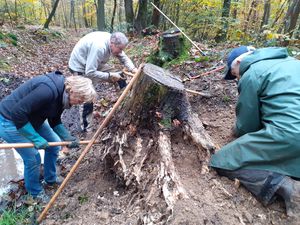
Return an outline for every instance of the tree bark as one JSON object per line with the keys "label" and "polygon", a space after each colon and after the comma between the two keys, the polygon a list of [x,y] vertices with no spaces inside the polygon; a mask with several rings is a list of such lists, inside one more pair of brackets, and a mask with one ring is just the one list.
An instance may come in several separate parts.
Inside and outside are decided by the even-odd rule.
{"label": "tree bark", "polygon": [[222,23],[221,27],[218,32],[216,37],[215,38],[216,42],[218,42],[225,41],[227,37],[228,29],[228,21],[230,13],[231,0],[224,0],[223,4],[222,13],[221,23]]}
{"label": "tree bark", "polygon": [[51,13],[50,12],[49,16],[46,21],[44,25],[44,29],[48,29],[49,27],[49,25],[52,19],[55,14],[59,1],[60,0],[56,0],[53,6]]}
{"label": "tree bark", "polygon": [[147,8],[148,0],[139,0],[139,7],[137,17],[135,20],[134,25],[135,30],[139,33],[145,28],[147,27]]}
{"label": "tree bark", "polygon": [[114,29],[114,22],[116,11],[117,4],[117,0],[114,0],[114,4],[112,16],[110,30],[111,34],[112,33]]}
{"label": "tree bark", "polygon": [[76,29],[75,13],[75,3],[74,1],[76,0],[70,0],[70,20],[69,18],[70,22],[70,27],[72,27],[72,23],[76,31],[77,27]]}
{"label": "tree bark", "polygon": [[124,0],[125,6],[125,15],[127,26],[127,30],[128,32],[132,31],[132,29],[134,26],[134,17],[133,4],[132,0]]}
{"label": "tree bark", "polygon": [[300,11],[300,1],[298,0],[293,0],[293,1],[288,10],[284,26],[284,33],[286,33],[291,37],[292,37],[295,30],[296,26]]}
{"label": "tree bark", "polygon": [[264,0],[264,12],[260,28],[261,32],[262,31],[264,30],[264,26],[267,25],[268,25],[269,21],[271,6],[271,0]]}
{"label": "tree bark", "polygon": [[97,10],[97,27],[99,31],[104,31],[105,29],[105,0],[97,0],[97,4],[98,3],[96,8]]}
{"label": "tree bark", "polygon": [[[126,186],[130,186],[135,193],[128,207],[128,210],[137,206],[142,207],[147,213],[142,215],[142,219],[146,217],[153,224],[163,224],[168,217],[172,215],[173,207],[177,200],[181,198],[188,198],[188,195],[177,172],[172,156],[172,143],[177,142],[177,135],[187,137],[189,143],[193,143],[197,146],[199,159],[203,173],[207,173],[207,161],[211,152],[216,148],[196,114],[192,113],[183,84],[180,80],[165,70],[152,64],[146,64],[141,75],[132,90],[130,94],[111,122],[109,126],[102,134],[103,147],[100,154],[102,158],[107,161],[107,165],[111,165],[117,176],[122,180]],[[175,120],[181,122],[181,125],[174,126]]]}
{"label": "tree bark", "polygon": [[275,13],[276,16],[271,26],[271,28],[273,28],[279,19],[282,15],[283,14],[285,5],[287,4],[289,0],[285,0],[282,4],[280,8],[277,12],[278,13]]}
{"label": "tree bark", "polygon": [[[153,7],[152,20],[152,25],[155,25],[153,26],[158,27],[159,25],[160,18],[160,14],[158,10],[157,9]],[[160,0],[154,0],[153,3],[155,5],[159,8],[160,8]]]}
{"label": "tree bark", "polygon": [[83,0],[82,5],[82,10],[84,25],[87,29],[89,26],[87,18],[86,4],[86,0]]}

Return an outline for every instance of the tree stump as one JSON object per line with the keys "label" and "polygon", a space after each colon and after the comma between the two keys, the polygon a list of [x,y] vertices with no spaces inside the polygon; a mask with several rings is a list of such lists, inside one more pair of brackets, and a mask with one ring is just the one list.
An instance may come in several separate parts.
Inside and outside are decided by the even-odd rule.
{"label": "tree stump", "polygon": [[166,31],[161,35],[158,48],[151,54],[149,58],[149,62],[159,66],[163,66],[168,63],[183,56],[183,57],[187,55],[186,53],[190,47],[185,41],[184,37],[181,34],[179,30],[175,29],[176,30],[173,29]]}
{"label": "tree stump", "polygon": [[[129,206],[129,210],[133,210],[137,204],[144,211],[140,219],[156,224],[165,223],[172,215],[173,207],[177,199],[189,197],[181,182],[180,178],[177,173],[172,157],[172,141],[171,134],[179,130],[193,141],[199,150],[200,161],[208,160],[209,152],[214,150],[215,146],[203,127],[202,123],[196,115],[191,112],[191,107],[181,80],[165,70],[152,64],[146,64],[139,79],[133,87],[130,94],[123,103],[108,127],[102,134],[102,140],[105,145],[101,153],[102,159],[109,160],[117,176],[123,180],[126,186],[133,190]],[[205,153],[206,159],[202,158]]]}

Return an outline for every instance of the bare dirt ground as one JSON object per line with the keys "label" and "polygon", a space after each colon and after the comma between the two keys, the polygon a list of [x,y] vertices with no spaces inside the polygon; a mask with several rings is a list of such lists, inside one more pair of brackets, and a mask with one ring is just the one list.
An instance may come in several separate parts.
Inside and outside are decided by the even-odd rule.
{"label": "bare dirt ground", "polygon": [[[187,140],[179,133],[175,132],[172,145],[172,156],[183,186],[188,194],[188,198],[176,201],[172,218],[162,220],[162,224],[186,225],[195,224],[219,225],[224,224],[252,224],[256,225],[277,224],[292,224],[286,216],[283,202],[279,199],[267,207],[262,206],[254,197],[236,182],[227,179],[219,176],[211,169],[206,173],[201,173],[201,163],[207,159],[199,157],[197,148]],[[57,225],[61,224],[72,225],[113,224],[149,224],[143,216],[143,208],[134,204],[133,191],[128,187],[110,170],[110,166],[101,160],[101,146],[95,145],[85,158],[68,184],[57,200],[55,204],[42,224],[47,225]],[[222,80],[222,72],[217,72],[185,83],[186,88],[209,93],[211,97],[206,97],[195,95],[189,95],[189,100],[193,109],[198,115],[215,144],[222,146],[232,140],[231,131],[235,118],[234,110],[237,97],[236,83]],[[15,76],[18,83],[23,79],[55,69],[59,69],[68,75],[67,68],[68,58],[72,49],[76,42],[83,33],[70,31],[61,38],[47,41],[30,39],[31,47],[22,46],[26,49],[22,52],[15,50],[12,57],[10,52],[12,48],[0,49],[1,57],[10,57],[10,64],[14,66],[8,73],[1,71],[0,77]],[[102,122],[103,117],[119,95],[111,84],[96,84],[99,95],[99,102],[97,106],[97,123],[95,129]],[[153,37],[147,37],[140,39],[133,39],[128,48],[127,52],[137,65],[142,62],[152,49],[156,47],[157,40]],[[179,66],[174,66],[170,69],[173,74],[185,78],[185,74],[194,75],[200,74],[212,68],[218,61],[199,63],[188,61]],[[69,155],[59,159],[61,175],[65,176],[80,154],[83,148],[76,151],[71,150]],[[80,135],[78,121],[79,115],[76,108],[64,114],[64,121],[74,134]],[[218,59],[224,52],[225,46],[213,47],[203,46],[206,51],[218,54]],[[6,86],[1,81],[1,97],[7,93]],[[158,197],[162,193],[156,193]]]}

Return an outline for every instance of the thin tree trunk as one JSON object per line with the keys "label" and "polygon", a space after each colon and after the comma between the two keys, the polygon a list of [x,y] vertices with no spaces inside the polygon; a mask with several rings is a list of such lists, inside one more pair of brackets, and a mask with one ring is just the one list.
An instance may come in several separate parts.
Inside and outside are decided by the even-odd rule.
{"label": "thin tree trunk", "polygon": [[268,25],[269,21],[271,6],[271,0],[264,0],[264,12],[260,28],[261,31],[264,30],[264,26]]}
{"label": "thin tree trunk", "polygon": [[114,0],[114,4],[112,16],[110,30],[111,34],[112,33],[114,29],[113,26],[114,28],[114,22],[116,10],[117,4],[117,0]]}
{"label": "thin tree trunk", "polygon": [[14,3],[15,17],[15,23],[18,24],[18,13],[17,0],[15,0]]}
{"label": "thin tree trunk", "polygon": [[83,17],[84,25],[87,29],[89,27],[87,17],[86,8],[85,3],[86,5],[86,0],[83,0],[82,5],[82,9]]}
{"label": "thin tree trunk", "polygon": [[122,16],[123,16],[124,4],[123,0],[119,0],[119,5],[118,16],[118,20],[119,24],[122,24],[123,23]]}
{"label": "thin tree trunk", "polygon": [[127,25],[127,30],[128,32],[132,31],[132,29],[134,26],[134,17],[133,4],[132,0],[124,0],[125,8],[125,17]]}
{"label": "thin tree trunk", "polygon": [[257,0],[253,0],[251,4],[250,10],[245,21],[245,23],[243,31],[245,33],[247,32],[249,25],[250,23],[250,25],[252,24],[251,15],[255,13],[254,12],[257,6]]}
{"label": "thin tree trunk", "polygon": [[228,29],[228,21],[230,12],[231,0],[224,0],[223,4],[222,13],[222,26],[219,30],[216,37],[215,38],[216,42],[218,42],[225,41],[227,37]]}
{"label": "thin tree trunk", "polygon": [[289,22],[287,27],[285,27],[285,33],[288,33],[290,37],[292,37],[295,30],[296,26],[300,11],[300,0],[294,0],[291,14],[289,20]]}
{"label": "thin tree trunk", "polygon": [[178,1],[176,4],[175,20],[176,22],[174,23],[178,24],[179,23],[180,13],[180,4]]}
{"label": "thin tree trunk", "polygon": [[[152,25],[156,26],[157,28],[159,25],[160,18],[160,14],[159,11],[155,8],[153,7],[152,20]],[[154,2],[154,6],[155,4],[159,9],[160,7],[160,0],[154,0],[153,4]]]}
{"label": "thin tree trunk", "polygon": [[276,15],[276,16],[271,26],[271,28],[273,28],[279,19],[282,15],[283,14],[285,5],[287,4],[289,0],[287,0],[284,2],[283,3],[280,8],[275,15]]}
{"label": "thin tree trunk", "polygon": [[62,2],[62,7],[63,15],[65,23],[65,26],[66,28],[69,27],[69,22],[66,11],[66,7],[64,1],[64,0]]}
{"label": "thin tree trunk", "polygon": [[54,4],[51,12],[49,16],[44,25],[44,29],[48,29],[49,27],[49,23],[50,25],[51,19],[52,19],[54,15],[59,2],[59,0],[56,0]]}
{"label": "thin tree trunk", "polygon": [[8,0],[5,0],[5,4],[6,12],[8,13],[10,20],[11,25],[13,22],[13,21],[9,8],[7,1]]}
{"label": "thin tree trunk", "polygon": [[97,0],[97,6],[98,4],[97,11],[97,26],[99,31],[104,31],[105,29],[105,0]]}
{"label": "thin tree trunk", "polygon": [[71,0],[70,3],[70,24],[72,27],[72,22],[76,31],[77,31],[77,27],[75,17],[75,3],[74,1],[76,0]]}
{"label": "thin tree trunk", "polygon": [[147,26],[147,8],[148,0],[139,0],[139,8],[137,18],[136,18],[134,26],[136,31],[139,33]]}

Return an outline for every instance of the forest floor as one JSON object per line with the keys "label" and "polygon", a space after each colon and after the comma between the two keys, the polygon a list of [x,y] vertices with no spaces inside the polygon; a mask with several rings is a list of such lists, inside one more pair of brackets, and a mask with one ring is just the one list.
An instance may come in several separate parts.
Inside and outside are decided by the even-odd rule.
{"label": "forest floor", "polygon": [[[195,146],[179,135],[172,145],[172,156],[175,164],[175,168],[188,195],[188,199],[179,199],[175,204],[173,215],[166,224],[182,225],[195,224],[217,225],[226,224],[252,224],[256,225],[277,224],[291,224],[285,213],[284,202],[279,199],[267,207],[258,202],[251,194],[236,182],[217,175],[212,168],[206,173],[201,173],[201,163],[207,159],[200,159]],[[71,225],[114,224],[148,224],[144,221],[142,208],[138,209],[132,207],[129,188],[119,181],[101,160],[98,153],[99,148],[96,144],[86,156],[48,214],[42,224],[49,225],[67,224]],[[28,28],[24,30],[13,30],[3,27],[16,35],[18,39],[18,46],[8,45],[0,47],[0,59],[7,68],[0,70],[0,93],[1,99],[25,80],[33,76],[60,69],[65,75],[70,75],[67,66],[69,56],[75,44],[87,31],[70,31],[60,30],[61,36],[36,32],[36,28]],[[210,96],[189,95],[189,100],[192,106],[193,112],[197,113],[207,131],[216,145],[222,146],[234,139],[230,134],[235,118],[235,105],[237,97],[237,87],[234,81],[227,82],[222,79],[223,75],[221,71],[185,82],[185,87],[194,90],[208,93]],[[225,45],[213,46],[198,43],[203,50],[208,53],[209,61],[196,62],[195,58],[199,58],[195,50],[191,50],[191,59],[168,69],[174,74],[184,79],[190,76],[198,75],[222,65],[224,57],[232,45]],[[158,36],[147,36],[142,38],[131,38],[130,43],[126,51],[136,65],[144,62],[153,49],[157,48]],[[96,109],[97,122],[95,128],[99,125],[120,94],[113,85],[106,83],[97,83],[96,87],[99,95],[99,99]],[[84,148],[72,150],[66,155],[62,154],[59,161],[60,174],[64,178]],[[64,113],[63,118],[64,123],[69,127],[73,134],[81,136],[79,124],[79,114],[76,107]],[[10,79],[8,83],[4,78]]]}

